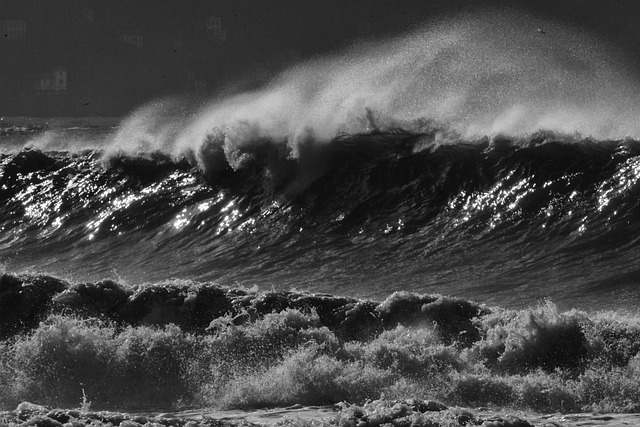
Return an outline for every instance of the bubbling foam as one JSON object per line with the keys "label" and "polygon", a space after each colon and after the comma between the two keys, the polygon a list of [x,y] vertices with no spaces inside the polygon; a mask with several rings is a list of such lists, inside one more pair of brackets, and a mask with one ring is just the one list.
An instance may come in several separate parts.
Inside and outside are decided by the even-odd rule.
{"label": "bubbling foam", "polygon": [[463,137],[506,135],[523,136],[544,129],[570,134],[578,133],[600,139],[640,136],[638,84],[623,56],[605,42],[577,28],[516,12],[492,11],[464,15],[425,27],[401,37],[382,42],[360,44],[338,55],[307,61],[284,72],[263,89],[219,98],[200,108],[176,111],[174,102],[168,107],[157,102],[141,109],[123,123],[112,148],[122,151],[160,149],[177,156],[191,153],[202,167],[211,160],[211,153],[218,157],[240,152],[262,140],[287,144],[292,158],[300,157],[300,141],[328,141],[342,133],[354,133],[399,126],[411,129],[411,124],[425,118],[439,123]]}

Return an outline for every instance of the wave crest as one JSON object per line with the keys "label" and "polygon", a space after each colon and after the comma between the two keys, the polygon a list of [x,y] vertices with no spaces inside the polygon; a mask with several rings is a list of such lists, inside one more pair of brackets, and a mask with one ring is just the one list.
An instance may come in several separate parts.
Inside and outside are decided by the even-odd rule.
{"label": "wave crest", "polygon": [[436,139],[441,142],[504,135],[510,138],[529,137],[540,130],[590,136],[597,139],[639,137],[640,131],[636,118],[640,109],[637,81],[621,54],[601,40],[581,30],[537,17],[502,10],[461,15],[385,42],[364,43],[331,57],[313,59],[287,70],[262,89],[241,93],[221,94],[205,106],[196,106],[175,98],[155,101],[141,108],[124,121],[104,155],[161,150],[175,157],[192,156],[206,173],[215,175],[225,168],[222,153],[232,169],[241,168],[253,151],[264,147],[263,140],[273,141],[277,149],[296,159],[308,148],[310,138],[318,144],[326,143],[345,133],[387,132],[398,127],[414,132],[424,132],[423,123],[441,123]]}

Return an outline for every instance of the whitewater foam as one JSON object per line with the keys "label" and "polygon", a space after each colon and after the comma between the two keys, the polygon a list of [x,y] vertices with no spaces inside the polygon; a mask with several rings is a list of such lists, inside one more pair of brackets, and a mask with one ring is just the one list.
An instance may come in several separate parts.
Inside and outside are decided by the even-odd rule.
{"label": "whitewater foam", "polygon": [[[590,411],[637,412],[640,364],[638,356],[639,316],[612,313],[560,312],[552,303],[516,311],[488,307],[456,298],[398,292],[380,302],[295,292],[256,292],[196,283],[156,284],[130,288],[109,281],[71,285],[52,276],[0,276],[0,313],[11,328],[0,329],[0,409],[8,409],[25,400],[55,407],[74,407],[81,396],[101,409],[140,409],[148,411],[212,406],[221,409],[245,409],[341,403],[342,409],[385,396],[379,405],[395,405],[399,399],[431,398],[449,405],[505,407],[562,413]],[[422,402],[420,412],[445,410],[445,405]]]}

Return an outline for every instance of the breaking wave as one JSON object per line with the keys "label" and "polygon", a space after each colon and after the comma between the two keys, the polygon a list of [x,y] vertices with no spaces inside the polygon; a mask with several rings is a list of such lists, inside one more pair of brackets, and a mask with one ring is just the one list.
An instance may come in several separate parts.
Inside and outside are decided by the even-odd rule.
{"label": "breaking wave", "polygon": [[[0,404],[12,409],[24,398],[51,406],[74,407],[83,394],[96,409],[145,410],[209,406],[250,409],[298,404],[323,405],[347,402],[360,405],[370,399],[434,399],[449,405],[509,407],[523,407],[544,412],[609,411],[638,412],[638,359],[640,326],[637,317],[610,313],[590,314],[579,311],[561,312],[551,303],[522,310],[491,308],[461,299],[403,292],[395,293],[380,302],[297,292],[267,292],[180,281],[129,288],[112,281],[72,284],[47,276],[4,276],[0,279],[3,341],[0,356]],[[435,412],[447,408],[433,403]]]}
{"label": "breaking wave", "polygon": [[[1,219],[0,255],[8,271],[45,271],[85,281],[111,277],[136,283],[176,277],[307,289],[358,296],[383,297],[392,281],[399,289],[444,291],[454,282],[460,295],[488,302],[516,303],[550,295],[581,307],[634,305],[637,255],[638,182],[640,145],[636,140],[601,141],[541,132],[525,139],[489,138],[446,144],[437,143],[438,127],[421,133],[376,131],[366,134],[342,135],[327,143],[301,146],[295,157],[278,142],[260,138],[232,153],[222,154],[203,171],[194,158],[174,159],[161,152],[104,158],[102,151],[44,152],[33,149],[2,155],[0,181]],[[595,305],[594,295],[614,295]]]}

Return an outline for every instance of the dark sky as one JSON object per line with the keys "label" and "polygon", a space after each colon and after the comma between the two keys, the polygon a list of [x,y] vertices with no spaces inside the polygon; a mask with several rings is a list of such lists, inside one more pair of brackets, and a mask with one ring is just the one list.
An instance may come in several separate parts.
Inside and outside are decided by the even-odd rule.
{"label": "dark sky", "polygon": [[[53,114],[46,109],[68,109],[68,114],[82,114],[77,105],[85,105],[87,114],[120,114],[148,98],[179,92],[185,88],[185,75],[205,75],[209,90],[241,76],[251,76],[257,64],[267,64],[285,49],[295,50],[302,59],[339,51],[357,40],[381,38],[406,31],[431,20],[487,7],[517,9],[586,28],[623,49],[630,60],[637,64],[640,50],[640,0],[600,0],[0,0],[0,20],[21,19],[27,23],[27,39],[18,43],[4,43],[0,47],[3,58],[0,69],[0,115],[25,114]],[[64,100],[38,102],[42,111],[31,110],[35,105],[29,98],[35,76],[62,64],[69,72],[69,92]],[[221,16],[229,37],[224,43],[205,44],[200,38],[204,19],[209,16]],[[145,35],[145,49],[131,51],[117,39],[131,30]],[[82,19],[87,11],[93,12],[94,20],[89,24]],[[106,101],[107,94],[119,101]]]}
{"label": "dark sky", "polygon": [[[74,25],[76,12],[86,9],[94,10],[98,21],[107,21],[110,26],[128,29],[140,29],[162,33],[169,36],[201,17],[214,14],[224,17],[225,23],[235,38],[257,45],[263,44],[285,47],[295,47],[309,53],[338,48],[349,41],[356,33],[370,30],[368,36],[402,31],[441,15],[488,6],[518,8],[553,17],[587,27],[630,47],[636,47],[640,41],[640,2],[632,0],[437,0],[132,0],[0,0],[0,19],[20,18],[37,27],[49,25],[60,30]],[[36,50],[33,55],[42,54]]]}

